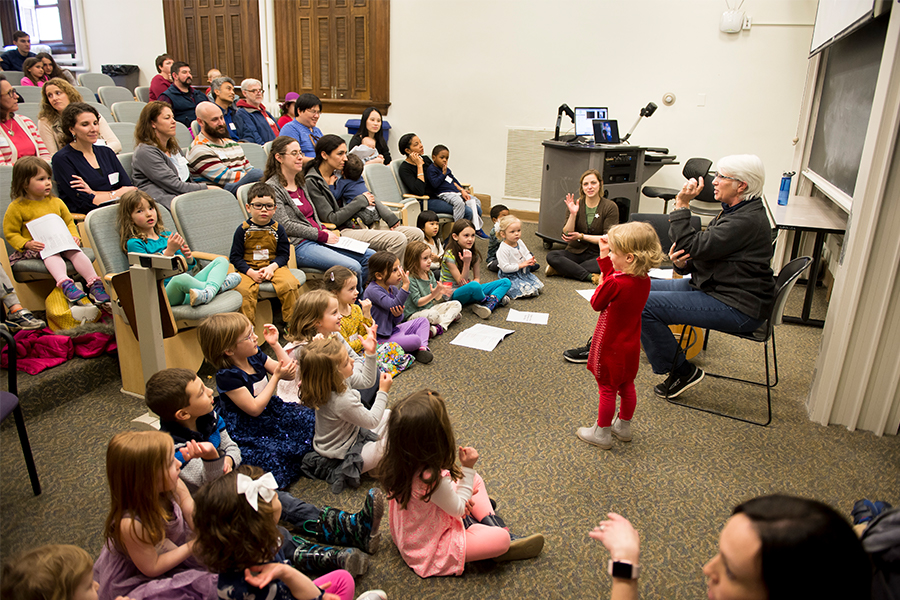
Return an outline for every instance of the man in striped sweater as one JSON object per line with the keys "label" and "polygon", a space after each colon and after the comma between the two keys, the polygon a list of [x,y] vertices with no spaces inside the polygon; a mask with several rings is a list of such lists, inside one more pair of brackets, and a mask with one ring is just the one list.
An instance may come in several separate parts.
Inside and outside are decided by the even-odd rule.
{"label": "man in striped sweater", "polygon": [[236,190],[242,185],[259,181],[263,174],[261,170],[251,166],[239,144],[230,138],[222,111],[212,102],[203,102],[197,105],[196,113],[201,131],[193,141],[187,156],[189,167],[195,181],[217,186],[236,194]]}

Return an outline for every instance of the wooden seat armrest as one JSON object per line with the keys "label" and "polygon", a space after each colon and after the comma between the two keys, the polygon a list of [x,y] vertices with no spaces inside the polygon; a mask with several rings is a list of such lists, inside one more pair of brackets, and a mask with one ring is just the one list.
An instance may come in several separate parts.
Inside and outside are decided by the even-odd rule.
{"label": "wooden seat armrest", "polygon": [[[195,259],[202,260],[211,261],[223,255],[212,253],[200,251],[192,251],[192,255]],[[223,257],[227,259],[229,257],[225,256]]]}
{"label": "wooden seat armrest", "polygon": [[430,196],[419,195],[409,194],[403,194],[403,198],[407,198],[419,200],[425,200],[430,199]]}
{"label": "wooden seat armrest", "polygon": [[335,230],[337,229],[336,225],[332,223],[322,222],[321,225],[327,229],[331,230]]}
{"label": "wooden seat armrest", "polygon": [[86,219],[86,215],[82,213],[70,213],[71,216],[76,223],[78,222],[82,222]]}
{"label": "wooden seat armrest", "polygon": [[401,209],[403,208],[407,205],[403,203],[391,202],[382,202],[383,205],[390,208],[394,208]]}

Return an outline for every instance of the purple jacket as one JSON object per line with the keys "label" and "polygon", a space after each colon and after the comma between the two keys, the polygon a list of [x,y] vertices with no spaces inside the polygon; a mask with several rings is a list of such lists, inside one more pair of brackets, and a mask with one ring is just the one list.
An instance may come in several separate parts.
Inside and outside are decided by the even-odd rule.
{"label": "purple jacket", "polygon": [[409,294],[407,290],[399,289],[395,286],[390,286],[389,292],[373,281],[365,289],[363,298],[371,300],[372,304],[371,311],[372,317],[378,327],[377,335],[379,339],[388,338],[392,335],[394,327],[403,321],[403,313],[398,316],[391,315],[390,308],[397,306],[403,307]]}

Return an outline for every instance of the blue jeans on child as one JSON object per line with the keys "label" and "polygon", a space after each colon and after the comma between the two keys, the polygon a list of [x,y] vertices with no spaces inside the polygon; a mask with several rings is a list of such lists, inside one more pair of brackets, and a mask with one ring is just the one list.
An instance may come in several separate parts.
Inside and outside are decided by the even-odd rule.
{"label": "blue jeans on child", "polygon": [[309,240],[303,239],[296,246],[296,254],[297,264],[299,268],[307,267],[325,271],[335,266],[343,266],[352,270],[358,278],[357,287],[362,291],[368,275],[367,267],[369,258],[374,254],[374,250],[368,249],[362,254],[343,249],[335,248]]}
{"label": "blue jeans on child", "polygon": [[498,279],[498,280],[483,284],[476,282],[470,282],[456,289],[453,293],[451,298],[458,301],[464,305],[479,302],[489,295],[493,295],[502,300],[510,288],[511,282],[507,279]]}
{"label": "blue jeans on child", "polygon": [[678,279],[670,280],[652,279],[650,293],[642,314],[641,343],[655,374],[668,374],[675,358],[675,370],[679,372],[686,360],[673,333],[667,326],[673,324],[684,324],[726,332],[748,333],[756,330],[764,322],[746,315],[703,292],[690,287],[690,279]]}

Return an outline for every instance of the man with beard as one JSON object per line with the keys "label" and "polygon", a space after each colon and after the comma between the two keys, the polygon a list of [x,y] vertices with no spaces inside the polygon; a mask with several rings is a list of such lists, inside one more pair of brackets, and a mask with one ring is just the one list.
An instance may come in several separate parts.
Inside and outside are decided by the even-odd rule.
{"label": "man with beard", "polygon": [[263,174],[261,170],[251,166],[239,144],[231,139],[228,133],[224,116],[220,108],[212,102],[204,101],[197,105],[196,114],[201,131],[193,141],[187,155],[188,164],[195,181],[216,185],[236,194],[236,190],[242,185],[260,180]]}
{"label": "man with beard", "polygon": [[175,119],[189,128],[196,115],[195,111],[198,104],[207,100],[206,96],[201,91],[195,90],[191,87],[192,80],[191,67],[185,62],[175,62],[171,70],[173,81],[170,87],[157,98],[159,100],[171,105]]}

